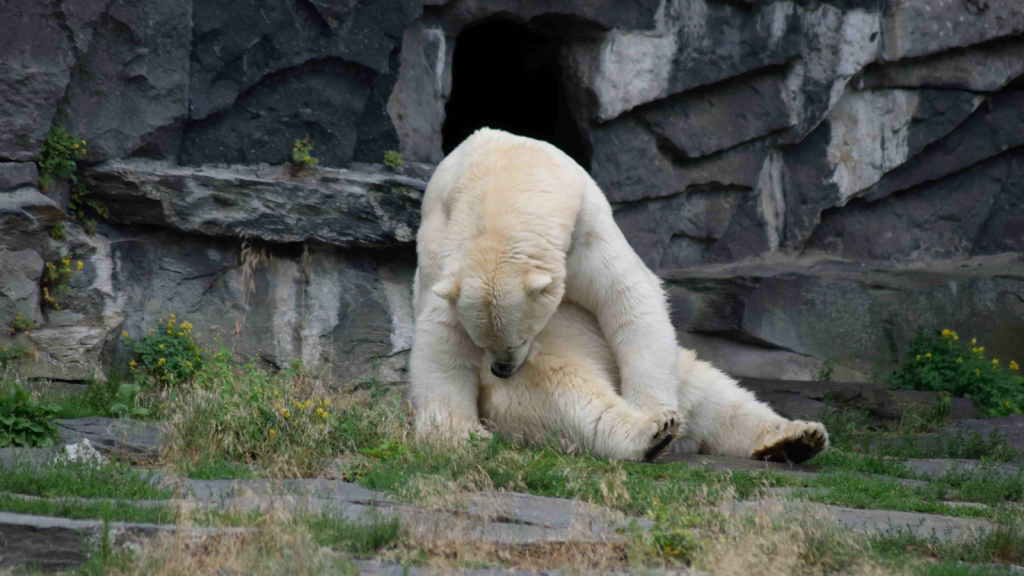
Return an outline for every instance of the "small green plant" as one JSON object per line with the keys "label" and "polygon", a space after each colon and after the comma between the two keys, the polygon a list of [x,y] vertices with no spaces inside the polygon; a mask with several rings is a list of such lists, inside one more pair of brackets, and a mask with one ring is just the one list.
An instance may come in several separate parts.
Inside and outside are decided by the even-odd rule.
{"label": "small green plant", "polygon": [[192,333],[193,324],[183,320],[179,325],[175,315],[171,314],[166,322],[162,318],[158,321],[157,326],[140,339],[131,338],[127,331],[122,332],[124,342],[132,349],[136,356],[130,363],[133,382],[145,387],[178,385],[192,380],[203,366],[203,353],[198,341]]}
{"label": "small green plant", "polygon": [[47,263],[41,280],[43,301],[57,310],[61,310],[60,298],[71,293],[69,282],[74,275],[81,271],[84,266],[82,261],[78,260],[72,269],[72,257],[65,257],[59,260]]}
{"label": "small green plant", "polygon": [[62,219],[61,221],[59,221],[50,229],[49,234],[54,240],[63,241],[65,238],[66,229],[65,228],[65,223]]}
{"label": "small green plant", "polygon": [[119,384],[114,401],[108,411],[110,416],[121,418],[138,418],[150,415],[150,409],[140,406],[137,396],[141,390],[141,385],[134,383]]}
{"label": "small green plant", "polygon": [[319,160],[311,154],[315,146],[308,135],[303,138],[295,140],[291,154],[291,158],[290,169],[292,176],[298,176],[306,170],[318,166]]}
{"label": "small green plant", "polygon": [[947,328],[936,334],[921,333],[911,342],[909,357],[891,376],[892,384],[898,388],[949,393],[974,399],[988,417],[1024,413],[1024,377],[1020,376],[1018,362],[1010,360],[1004,368],[999,359],[988,359],[985,354],[985,346],[979,346],[976,338],[972,338],[969,345],[961,342],[957,333]]}
{"label": "small green plant", "polygon": [[87,142],[78,138],[60,126],[54,125],[50,129],[41,150],[38,165],[40,176],[40,185],[44,190],[53,186],[56,180],[66,181],[73,184],[77,182],[76,172],[77,168],[77,161],[83,159],[87,153]]}
{"label": "small green plant", "polygon": [[396,170],[405,164],[402,156],[398,151],[390,150],[385,152],[383,160],[383,163],[385,167],[391,170]]}
{"label": "small green plant", "polygon": [[87,235],[91,236],[95,235],[97,228],[97,221],[90,219],[85,219],[82,223],[83,228]]}
{"label": "small green plant", "polygon": [[17,345],[10,345],[0,348],[0,370],[6,368],[9,363],[25,356],[27,351],[23,346]]}
{"label": "small green plant", "polygon": [[31,447],[50,446],[54,444],[59,432],[58,427],[50,422],[56,417],[57,409],[53,407],[39,404],[33,401],[29,393],[12,381],[5,381],[0,388],[0,448],[13,447]]}
{"label": "small green plant", "polygon": [[821,363],[815,375],[815,381],[832,382],[835,375],[835,371],[836,363],[834,359],[827,359]]}
{"label": "small green plant", "polygon": [[[85,185],[77,181],[72,184],[69,196],[68,205],[68,212],[80,220],[84,221],[87,233],[91,234],[95,232],[95,222],[90,220],[84,219],[87,213],[86,208],[90,208],[97,214],[104,219],[109,218],[109,211],[107,207],[96,201],[87,199],[89,192]],[[92,232],[89,232],[89,222],[91,222]]]}
{"label": "small green plant", "polygon": [[39,328],[39,324],[31,319],[20,315],[20,313],[16,313],[11,325],[10,332],[12,335],[20,332],[27,332]]}

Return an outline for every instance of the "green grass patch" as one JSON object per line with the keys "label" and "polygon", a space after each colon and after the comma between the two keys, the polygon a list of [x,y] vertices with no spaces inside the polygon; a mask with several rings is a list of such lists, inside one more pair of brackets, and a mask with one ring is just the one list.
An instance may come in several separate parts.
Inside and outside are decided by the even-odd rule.
{"label": "green grass patch", "polygon": [[87,519],[147,523],[170,524],[177,522],[179,516],[176,510],[169,506],[141,506],[126,502],[108,501],[98,501],[92,502],[68,499],[48,499],[24,498],[16,495],[0,493],[0,510],[13,513],[60,517],[72,519]]}
{"label": "green grass patch", "polygon": [[45,464],[16,463],[7,467],[0,466],[0,491],[45,497],[105,498],[124,500],[163,499],[175,497],[176,491],[156,486],[151,473],[135,469],[124,463],[95,464],[60,459],[53,463]]}
{"label": "green grass patch", "polygon": [[325,512],[319,515],[306,518],[305,522],[317,544],[348,553],[357,557],[369,557],[384,549],[395,545],[402,537],[400,520],[394,516],[388,517],[375,510],[355,520],[348,519],[335,512]]}

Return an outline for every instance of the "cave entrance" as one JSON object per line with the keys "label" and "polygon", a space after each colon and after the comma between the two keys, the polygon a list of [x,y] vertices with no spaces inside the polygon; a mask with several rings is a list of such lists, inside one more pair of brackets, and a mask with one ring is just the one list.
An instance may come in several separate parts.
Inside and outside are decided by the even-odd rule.
{"label": "cave entrance", "polygon": [[565,93],[559,56],[562,42],[561,37],[506,20],[493,20],[468,27],[457,37],[452,64],[452,92],[446,107],[446,118],[442,132],[442,148],[446,155],[475,130],[487,126],[550,142],[589,170],[589,157],[584,140],[573,119]]}

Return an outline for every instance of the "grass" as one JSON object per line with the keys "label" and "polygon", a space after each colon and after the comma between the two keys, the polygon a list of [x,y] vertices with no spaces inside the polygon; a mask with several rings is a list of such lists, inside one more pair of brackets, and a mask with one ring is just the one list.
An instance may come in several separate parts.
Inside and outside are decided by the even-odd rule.
{"label": "grass", "polygon": [[394,516],[389,517],[375,511],[364,515],[357,520],[347,519],[339,513],[328,511],[315,516],[305,518],[304,522],[312,534],[314,542],[332,549],[342,551],[357,557],[370,557],[385,548],[393,546],[402,538],[402,531],[399,519]]}
{"label": "grass", "polygon": [[176,491],[156,486],[151,473],[135,469],[124,463],[112,463],[99,465],[82,462],[59,460],[45,465],[21,463],[6,467],[0,465],[0,492],[4,492],[45,497],[103,498],[123,500],[166,499],[176,496]]}
{"label": "grass", "polygon": [[128,502],[108,501],[86,501],[58,498],[26,498],[22,496],[0,493],[0,510],[12,513],[59,517],[73,519],[94,519],[114,521],[165,524],[174,523],[178,520],[178,512],[170,505],[142,506]]}

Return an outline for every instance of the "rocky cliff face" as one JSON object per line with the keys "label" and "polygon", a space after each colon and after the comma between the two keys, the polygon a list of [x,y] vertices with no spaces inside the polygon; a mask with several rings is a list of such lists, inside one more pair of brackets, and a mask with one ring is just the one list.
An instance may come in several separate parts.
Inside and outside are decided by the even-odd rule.
{"label": "rocky cliff face", "polygon": [[[463,32],[510,21],[542,39],[566,117],[553,113],[550,140],[571,132],[635,250],[668,281],[682,341],[739,375],[809,377],[824,358],[836,360],[849,378],[880,370],[898,359],[916,330],[948,327],[979,336],[999,358],[1024,354],[1024,0],[838,0],[807,2],[736,0],[502,0],[246,1],[230,3],[85,0],[52,4],[15,0],[5,5],[0,31],[0,324],[11,327],[17,315],[39,324],[36,330],[0,333],[0,347],[16,343],[30,352],[12,365],[27,376],[80,381],[125,362],[121,330],[136,335],[170,312],[189,319],[205,342],[221,341],[240,355],[283,367],[297,358],[345,383],[369,377],[399,381],[412,336],[409,297],[420,194],[433,164],[455,143],[445,140],[446,120],[472,124],[478,98],[465,100],[489,52],[484,33],[460,54]],[[50,126],[56,123],[89,143],[79,178],[109,214],[92,236],[67,217],[68,186],[39,187],[36,162]],[[57,308],[43,299],[45,265],[66,258],[83,262]],[[294,139],[310,135],[322,167],[296,179],[282,171]],[[399,174],[373,166],[388,149],[400,149],[410,164]],[[509,71],[528,85],[535,70]],[[49,232],[64,221],[65,237]]]}

